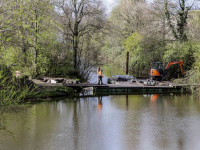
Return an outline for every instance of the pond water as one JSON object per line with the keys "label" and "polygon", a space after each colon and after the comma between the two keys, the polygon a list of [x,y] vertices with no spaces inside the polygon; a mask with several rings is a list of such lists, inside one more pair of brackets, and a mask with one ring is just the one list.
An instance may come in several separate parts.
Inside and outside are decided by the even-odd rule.
{"label": "pond water", "polygon": [[200,149],[200,101],[187,94],[181,94],[168,93],[164,94],[147,94],[125,95],[95,96],[89,96],[80,98],[60,98],[59,100],[55,100],[35,103],[26,109],[19,111],[29,114],[26,121],[28,124],[29,129],[24,130],[22,121],[17,123],[15,119],[11,120],[11,124],[10,128],[16,132],[18,142],[8,138],[6,142],[0,145],[0,150],[67,150],[75,149],[78,150],[128,150],[132,149],[139,150],[157,150],[161,149],[180,150],[187,150],[189,149],[196,150]]}

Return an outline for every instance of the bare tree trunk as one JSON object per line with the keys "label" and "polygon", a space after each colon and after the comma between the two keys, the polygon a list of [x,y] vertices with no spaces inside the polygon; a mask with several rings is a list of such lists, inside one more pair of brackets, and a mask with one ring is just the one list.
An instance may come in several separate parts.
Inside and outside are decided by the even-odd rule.
{"label": "bare tree trunk", "polygon": [[78,31],[78,23],[75,23],[74,30],[73,40],[73,44],[74,58],[74,69],[77,70],[77,57],[78,43],[79,39],[78,41],[78,34],[79,36]]}
{"label": "bare tree trunk", "polygon": [[38,24],[37,19],[38,21],[37,9],[35,9],[35,33],[34,38],[35,36],[34,43],[34,48],[33,49],[34,53],[33,51],[34,55],[34,64],[36,75],[36,77],[38,73],[37,70],[38,72],[37,67],[37,59],[38,55],[37,48],[37,42],[38,38],[37,40],[38,32]]}

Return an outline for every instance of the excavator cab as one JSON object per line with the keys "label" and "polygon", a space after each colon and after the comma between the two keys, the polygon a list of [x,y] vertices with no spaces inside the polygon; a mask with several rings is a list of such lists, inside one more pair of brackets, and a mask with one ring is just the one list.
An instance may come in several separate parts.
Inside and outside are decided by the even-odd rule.
{"label": "excavator cab", "polygon": [[157,69],[162,69],[162,62],[153,62],[152,68]]}
{"label": "excavator cab", "polygon": [[163,68],[162,70],[163,66],[162,62],[153,62],[152,67],[150,72],[150,76],[151,80],[162,80],[163,72]]}

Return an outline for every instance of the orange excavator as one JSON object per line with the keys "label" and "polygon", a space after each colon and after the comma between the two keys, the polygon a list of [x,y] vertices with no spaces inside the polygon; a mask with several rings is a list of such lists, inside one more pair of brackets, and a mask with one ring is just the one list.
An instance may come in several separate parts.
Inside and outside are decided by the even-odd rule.
{"label": "orange excavator", "polygon": [[184,74],[182,66],[183,66],[183,62],[180,58],[180,60],[171,62],[168,63],[163,72],[162,67],[162,62],[153,62],[153,65],[150,71],[150,79],[152,80],[156,80],[160,81],[158,80],[163,80],[164,78],[167,73],[167,72],[171,65],[175,64],[179,64],[180,66],[181,73]]}

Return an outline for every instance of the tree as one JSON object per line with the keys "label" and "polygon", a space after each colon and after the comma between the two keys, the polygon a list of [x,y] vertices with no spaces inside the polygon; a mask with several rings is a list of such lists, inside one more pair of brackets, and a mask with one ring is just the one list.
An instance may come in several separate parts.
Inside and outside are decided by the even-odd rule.
{"label": "tree", "polygon": [[[126,38],[136,31],[141,31],[143,27],[147,24],[148,20],[147,15],[149,11],[149,7],[146,2],[142,1],[135,1],[123,0],[112,10],[110,20],[112,21],[116,31],[114,32],[118,32],[118,33],[125,38]],[[150,14],[149,15],[150,17]]]}
{"label": "tree", "polygon": [[103,28],[103,24],[105,16],[104,15],[104,10],[102,6],[102,4],[100,0],[68,0],[70,1],[64,0],[57,0],[57,7],[60,9],[57,11],[58,17],[58,21],[61,25],[61,31],[64,36],[63,37],[70,46],[73,52],[73,62],[74,68],[77,72],[78,70],[78,61],[80,60],[81,56],[78,55],[78,51],[80,50],[80,43],[86,35],[90,35],[91,33],[95,33],[99,31]]}
{"label": "tree", "polygon": [[[47,35],[46,34],[47,31],[50,31],[50,24],[51,20],[50,16],[52,8],[53,8],[51,2],[50,4],[50,0],[38,0],[26,1],[27,0],[23,1],[21,5],[19,3],[18,6],[18,14],[17,14],[21,20],[19,20],[19,24],[18,28],[19,32],[19,37],[21,40],[21,47],[22,51],[25,55],[25,58],[26,58],[26,54],[28,50],[29,49],[33,49],[28,52],[32,52],[33,57],[34,55],[33,61],[32,63],[35,68],[35,75],[39,75],[39,66],[38,61],[39,55],[43,52],[39,52],[43,49],[44,51],[44,47],[42,47],[42,44]],[[27,63],[27,59],[26,59],[24,59],[25,63]],[[49,36],[52,33],[48,33]]]}
{"label": "tree", "polygon": [[[111,35],[113,37],[107,41],[111,41],[110,46],[110,50],[114,59],[114,63],[120,65],[120,67],[125,66],[125,55],[126,51],[130,51],[130,63],[132,71],[143,70],[142,73],[149,72],[149,68],[153,61],[162,61],[164,50],[164,42],[166,38],[166,34],[169,32],[166,29],[163,13],[163,5],[160,4],[156,6],[152,5],[148,5],[145,1],[137,1],[123,0],[119,5],[115,7],[111,13],[110,21],[111,21],[113,30]],[[160,10],[156,8],[161,7]]]}
{"label": "tree", "polygon": [[196,41],[198,44],[200,37],[200,33],[199,35],[200,31],[200,11],[198,10],[191,10],[190,12],[189,10],[188,19],[188,29],[189,27],[188,31],[189,29],[188,34],[188,39],[194,41]]}
{"label": "tree", "polygon": [[[192,5],[190,7],[186,7],[185,0],[179,0],[179,9],[178,9],[175,11],[170,11],[168,7],[169,5],[169,3],[168,0],[165,0],[165,15],[168,22],[168,24],[171,29],[173,35],[175,39],[182,42],[183,41],[187,41],[188,39],[186,34],[187,26],[188,11],[191,9]],[[177,7],[174,3],[170,3],[171,6],[173,7]],[[177,23],[173,23],[173,20],[177,21],[175,22]]]}
{"label": "tree", "polygon": [[13,2],[9,1],[2,3],[5,5],[6,3],[7,8],[2,7],[2,14],[0,18],[0,22],[3,22],[0,27],[5,30],[0,33],[1,39],[1,56],[4,63],[8,65],[13,64],[17,64],[18,69],[22,71],[28,72],[28,74],[33,76],[40,75],[46,73],[41,69],[48,67],[49,58],[51,57],[50,54],[54,47],[53,46],[56,41],[56,32],[53,28],[52,17],[53,4],[48,0],[24,0],[18,1]]}

